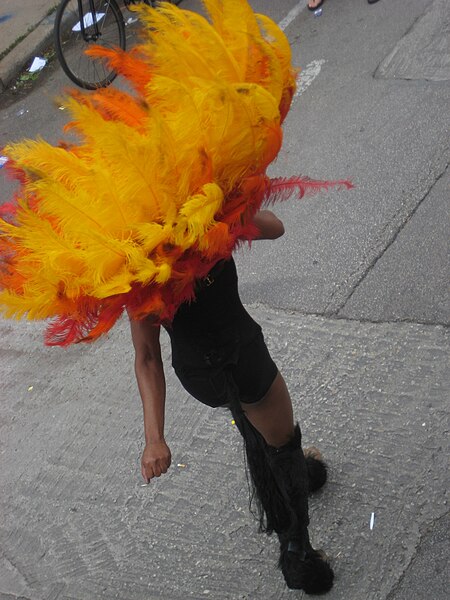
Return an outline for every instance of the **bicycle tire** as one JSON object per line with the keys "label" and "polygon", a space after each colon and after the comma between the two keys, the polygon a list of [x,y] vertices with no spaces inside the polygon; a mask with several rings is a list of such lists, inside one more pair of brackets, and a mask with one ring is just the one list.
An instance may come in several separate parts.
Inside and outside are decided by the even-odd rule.
{"label": "bicycle tire", "polygon": [[[125,49],[126,45],[125,25],[121,11],[115,0],[93,0],[98,28],[100,34],[97,40],[87,41],[82,36],[78,5],[78,0],[62,0],[59,6],[55,17],[54,32],[54,39],[56,54],[64,72],[75,84],[84,89],[92,90],[109,85],[116,77],[116,72],[109,67],[106,60],[88,57],[84,52],[89,46],[95,44],[104,46],[109,48],[118,47]],[[82,0],[85,27],[88,34],[92,34],[94,30],[92,17],[89,8],[89,0]]]}

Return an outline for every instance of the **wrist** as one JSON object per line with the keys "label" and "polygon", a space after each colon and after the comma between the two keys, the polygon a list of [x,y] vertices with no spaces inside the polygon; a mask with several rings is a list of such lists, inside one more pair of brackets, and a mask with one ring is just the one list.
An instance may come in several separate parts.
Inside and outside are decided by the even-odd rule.
{"label": "wrist", "polygon": [[156,434],[145,434],[145,441],[146,445],[150,445],[159,443],[163,442],[164,444],[165,440],[164,435],[160,433]]}

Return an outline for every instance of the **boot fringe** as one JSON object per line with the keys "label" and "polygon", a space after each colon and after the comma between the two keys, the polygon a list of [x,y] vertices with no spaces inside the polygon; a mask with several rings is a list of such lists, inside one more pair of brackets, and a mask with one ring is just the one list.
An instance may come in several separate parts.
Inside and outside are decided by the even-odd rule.
{"label": "boot fringe", "polygon": [[320,488],[324,486],[327,480],[328,472],[327,467],[324,461],[316,458],[312,456],[306,455],[306,463],[308,474],[308,480],[309,492],[313,493],[320,489]]}
{"label": "boot fringe", "polygon": [[285,579],[287,586],[291,589],[303,590],[308,594],[322,594],[327,592],[333,587],[334,573],[330,566],[321,556],[319,552],[313,551],[307,553],[305,559],[301,560],[298,554],[288,551],[287,548],[283,548],[280,555],[279,566]]}

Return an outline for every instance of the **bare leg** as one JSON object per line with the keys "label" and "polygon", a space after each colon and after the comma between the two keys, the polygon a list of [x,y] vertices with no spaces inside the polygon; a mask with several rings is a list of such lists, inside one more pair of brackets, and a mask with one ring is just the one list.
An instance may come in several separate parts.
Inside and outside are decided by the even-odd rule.
{"label": "bare leg", "polygon": [[260,433],[264,438],[267,444],[274,447],[281,447],[287,443],[292,439],[294,431],[293,411],[291,399],[286,385],[282,376],[279,372],[267,393],[260,401],[256,403],[247,404],[241,403],[246,416],[251,423]]}

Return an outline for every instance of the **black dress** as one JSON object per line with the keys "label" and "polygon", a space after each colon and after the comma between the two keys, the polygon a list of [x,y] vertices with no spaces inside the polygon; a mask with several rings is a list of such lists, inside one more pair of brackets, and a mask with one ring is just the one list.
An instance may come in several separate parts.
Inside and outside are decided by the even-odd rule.
{"label": "black dress", "polygon": [[267,349],[260,326],[251,317],[245,309],[239,297],[236,267],[233,258],[217,264],[205,279],[199,282],[195,300],[184,304],[179,308],[171,324],[167,329],[171,340],[172,350],[172,365],[183,386],[190,394],[203,403],[213,407],[222,406],[230,403],[230,394],[237,391],[242,402],[257,402],[266,394],[278,371]]}

